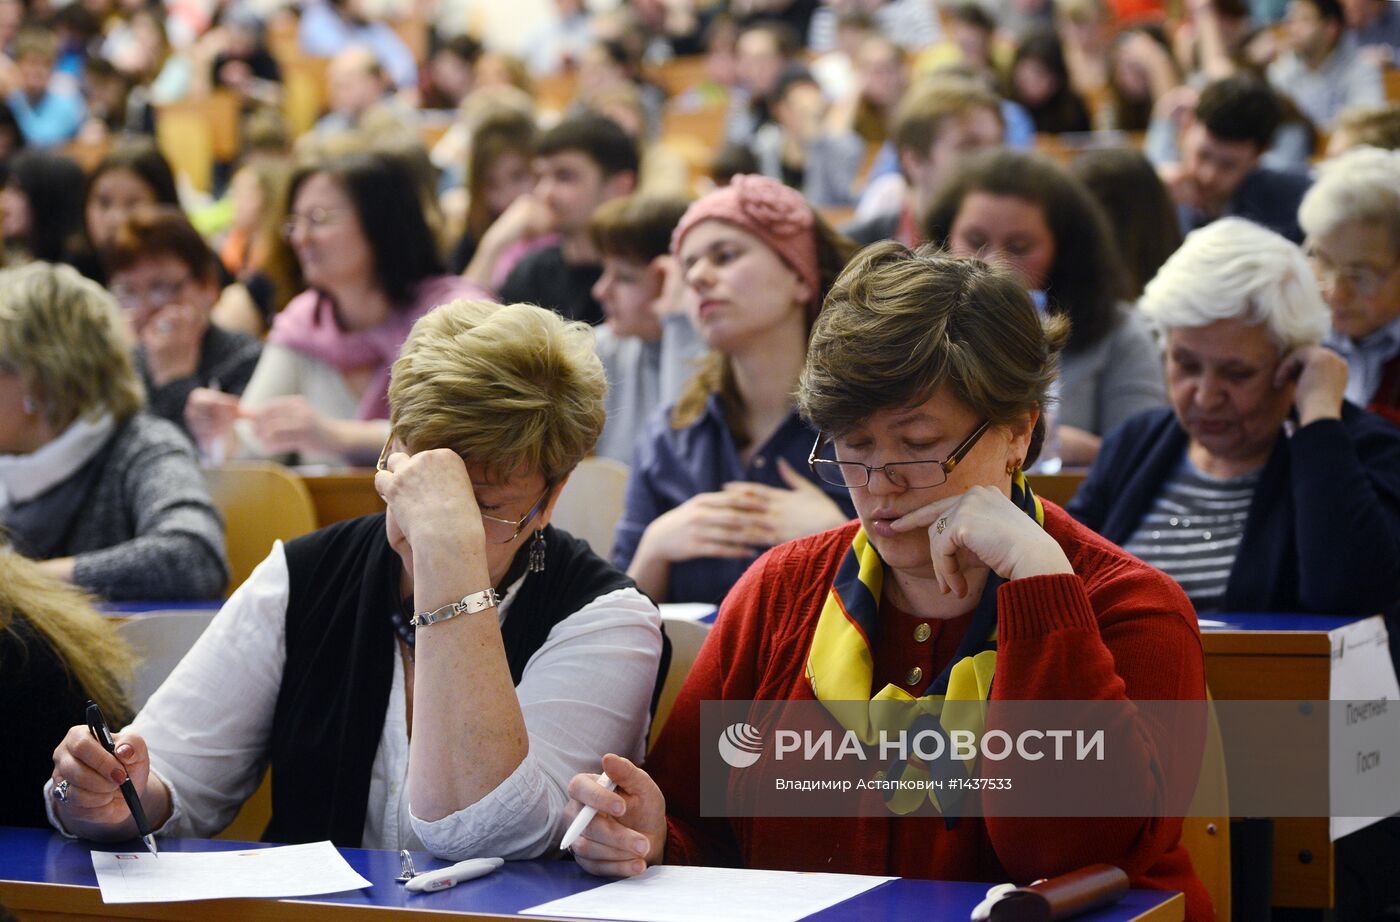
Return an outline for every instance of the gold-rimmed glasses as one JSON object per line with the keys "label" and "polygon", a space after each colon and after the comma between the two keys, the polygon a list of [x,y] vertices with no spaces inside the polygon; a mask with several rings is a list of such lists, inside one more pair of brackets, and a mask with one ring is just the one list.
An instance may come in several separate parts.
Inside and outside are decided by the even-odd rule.
{"label": "gold-rimmed glasses", "polygon": [[881,471],[893,485],[902,489],[926,489],[942,485],[951,473],[976,444],[990,426],[990,420],[984,422],[944,460],[921,460],[889,463],[873,467],[860,462],[823,459],[818,457],[828,439],[824,435],[819,435],[809,456],[809,467],[820,480],[831,485],[852,488],[867,486],[874,471]]}

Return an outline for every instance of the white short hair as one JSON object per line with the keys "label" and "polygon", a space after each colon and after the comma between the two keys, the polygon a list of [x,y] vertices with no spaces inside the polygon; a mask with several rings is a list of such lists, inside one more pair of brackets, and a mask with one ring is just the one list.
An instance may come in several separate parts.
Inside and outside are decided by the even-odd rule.
{"label": "white short hair", "polygon": [[1330,326],[1330,313],[1319,292],[1317,282],[1300,248],[1278,234],[1242,218],[1223,218],[1188,234],[1180,248],[1170,257],[1146,287],[1138,306],[1143,315],[1161,333],[1178,328],[1200,327],[1225,319],[1239,319],[1251,324],[1265,324],[1281,351],[1319,343]]}
{"label": "white short hair", "polygon": [[1361,146],[1319,165],[1316,181],[1302,200],[1298,214],[1299,224],[1310,238],[1315,238],[1327,235],[1346,223],[1384,224],[1391,234],[1395,245],[1400,248],[1400,152]]}

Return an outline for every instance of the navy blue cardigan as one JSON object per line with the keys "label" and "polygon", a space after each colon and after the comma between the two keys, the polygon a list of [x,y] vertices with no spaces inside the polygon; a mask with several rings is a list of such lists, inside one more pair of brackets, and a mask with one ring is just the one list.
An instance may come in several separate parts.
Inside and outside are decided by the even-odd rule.
{"label": "navy blue cardigan", "polygon": [[[1394,609],[1400,598],[1400,429],[1351,404],[1344,404],[1341,420],[1320,420],[1279,439],[1263,470],[1227,585],[1222,610],[1237,612],[1261,611],[1372,614]],[[1121,546],[1133,534],[1185,453],[1189,438],[1170,409],[1156,409],[1136,415],[1107,437],[1088,476],[1066,508],[1076,519]]]}

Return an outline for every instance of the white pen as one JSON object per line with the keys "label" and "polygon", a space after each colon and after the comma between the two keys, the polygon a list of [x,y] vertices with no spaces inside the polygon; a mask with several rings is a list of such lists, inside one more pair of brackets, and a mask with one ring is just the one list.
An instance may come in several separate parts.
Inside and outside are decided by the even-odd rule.
{"label": "white pen", "polygon": [[[574,844],[597,813],[597,808],[590,806],[584,806],[568,828],[561,842],[560,849],[567,850]],[[616,783],[604,772],[599,777],[599,783],[609,791],[615,791]]]}
{"label": "white pen", "polygon": [[405,883],[405,890],[416,892],[433,892],[453,887],[460,883],[490,874],[504,864],[504,859],[498,857],[469,859],[440,870],[418,874]]}

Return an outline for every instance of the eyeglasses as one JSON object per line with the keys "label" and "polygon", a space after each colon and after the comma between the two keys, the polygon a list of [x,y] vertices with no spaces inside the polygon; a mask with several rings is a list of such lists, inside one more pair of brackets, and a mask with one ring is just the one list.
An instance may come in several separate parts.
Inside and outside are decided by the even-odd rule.
{"label": "eyeglasses", "polygon": [[[508,544],[515,540],[532,520],[541,512],[555,484],[549,483],[542,494],[525,515],[518,520],[504,519],[481,512],[487,543],[498,544]],[[393,435],[385,443],[375,467],[376,471],[387,471],[387,459],[390,454],[393,443]]]}
{"label": "eyeglasses", "polygon": [[1355,293],[1364,297],[1371,297],[1377,294],[1394,272],[1396,267],[1385,270],[1380,270],[1367,266],[1336,267],[1316,249],[1311,247],[1305,252],[1320,286],[1334,285],[1339,281],[1343,282]]}
{"label": "eyeglasses", "polygon": [[143,290],[129,285],[116,284],[111,286],[111,293],[123,309],[130,310],[141,308],[158,309],[177,301],[186,284],[191,280],[188,275],[178,281],[168,280],[158,280]]}
{"label": "eyeglasses", "polygon": [[281,231],[284,238],[290,240],[297,230],[303,227],[309,232],[338,223],[341,209],[312,208],[304,215],[292,214],[281,224]]}
{"label": "eyeglasses", "polygon": [[877,468],[859,462],[822,459],[817,457],[829,439],[819,435],[809,457],[809,467],[820,480],[831,485],[855,488],[867,486],[874,472],[882,471],[891,484],[902,489],[927,489],[943,484],[954,469],[967,455],[990,426],[990,420],[984,422],[944,460],[925,460],[888,463]]}

